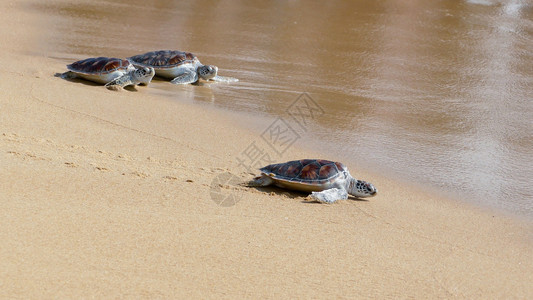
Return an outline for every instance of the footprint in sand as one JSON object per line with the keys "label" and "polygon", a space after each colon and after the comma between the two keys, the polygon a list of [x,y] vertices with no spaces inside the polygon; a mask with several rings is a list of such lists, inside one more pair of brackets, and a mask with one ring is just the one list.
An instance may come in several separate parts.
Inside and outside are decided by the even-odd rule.
{"label": "footprint in sand", "polygon": [[132,175],[142,178],[146,178],[151,176],[150,175],[146,173],[138,171],[131,172]]}

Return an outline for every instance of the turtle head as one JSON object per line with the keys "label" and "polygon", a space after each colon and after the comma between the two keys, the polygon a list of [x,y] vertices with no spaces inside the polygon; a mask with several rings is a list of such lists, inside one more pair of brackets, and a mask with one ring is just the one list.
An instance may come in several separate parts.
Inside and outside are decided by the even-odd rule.
{"label": "turtle head", "polygon": [[350,178],[347,191],[350,195],[361,198],[366,197],[371,197],[376,195],[377,194],[377,190],[371,183],[353,178]]}
{"label": "turtle head", "polygon": [[134,70],[132,75],[134,79],[140,82],[140,84],[145,84],[145,85],[149,83],[155,74],[155,70],[153,68],[147,67],[143,67]]}
{"label": "turtle head", "polygon": [[213,78],[216,76],[219,68],[213,65],[203,65],[199,67],[198,68],[198,73],[199,77],[205,80],[208,80]]}
{"label": "turtle head", "polygon": [[148,85],[151,81],[155,74],[155,72],[154,68],[150,67],[141,67],[143,68],[136,69],[133,73],[132,75],[134,80],[138,81],[140,85]]}

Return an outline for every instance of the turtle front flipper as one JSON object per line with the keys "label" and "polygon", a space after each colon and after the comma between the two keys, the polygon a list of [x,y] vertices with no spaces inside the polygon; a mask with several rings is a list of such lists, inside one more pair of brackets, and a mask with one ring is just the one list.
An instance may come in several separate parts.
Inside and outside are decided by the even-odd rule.
{"label": "turtle front flipper", "polygon": [[188,84],[197,82],[199,77],[197,72],[192,70],[187,70],[187,71],[179,75],[172,80],[171,81],[172,84]]}
{"label": "turtle front flipper", "polygon": [[219,76],[218,75],[213,78],[210,79],[210,80],[218,82],[228,82],[226,83],[233,82],[238,82],[239,80],[239,79],[231,77]]}
{"label": "turtle front flipper", "polygon": [[136,84],[133,79],[133,72],[128,73],[114,79],[106,84],[105,83],[105,87],[111,90],[120,90],[126,86]]}
{"label": "turtle front flipper", "polygon": [[344,189],[334,188],[333,188],[319,192],[314,192],[309,196],[314,200],[323,203],[325,203],[330,204],[335,202],[338,200],[344,200],[348,199],[348,194],[346,190]]}
{"label": "turtle front flipper", "polygon": [[59,75],[60,78],[65,79],[74,79],[79,77],[73,72],[69,71],[68,71],[66,72],[65,72]]}

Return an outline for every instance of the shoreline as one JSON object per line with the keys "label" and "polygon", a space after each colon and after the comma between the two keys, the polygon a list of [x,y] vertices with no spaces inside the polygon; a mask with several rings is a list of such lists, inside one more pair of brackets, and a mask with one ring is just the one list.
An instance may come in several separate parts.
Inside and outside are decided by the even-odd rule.
{"label": "shoreline", "polygon": [[[257,133],[240,126],[234,115],[212,107],[167,99],[150,92],[150,86],[115,93],[101,86],[63,80],[52,75],[65,69],[61,62],[41,53],[26,54],[25,50],[39,30],[33,26],[38,12],[27,14],[3,4],[7,30],[15,33],[3,47],[0,58],[9,76],[1,80],[0,162],[1,166],[0,223],[2,242],[0,249],[2,296],[27,298],[134,297],[159,298],[192,297],[198,298],[333,297],[458,298],[503,297],[530,298],[533,294],[533,257],[532,224],[439,196],[364,170],[353,173],[377,185],[380,194],[365,201],[350,200],[327,206],[306,201],[304,195],[272,188],[256,189],[245,185],[253,176],[235,160],[254,141],[260,141]],[[283,160],[325,156],[296,144],[286,151]],[[233,195],[237,202],[222,206],[215,195]],[[192,86],[190,90],[201,96],[210,88]],[[218,180],[221,173],[235,176],[227,184]],[[26,20],[26,26],[18,28],[14,19]]]}
{"label": "shoreline", "polygon": [[[436,186],[430,186],[402,178],[399,174],[390,174],[384,175],[384,173],[388,173],[386,169],[375,164],[365,164],[357,163],[358,158],[351,158],[346,155],[340,155],[336,153],[332,155],[325,155],[330,149],[319,145],[320,141],[305,141],[308,136],[313,134],[299,130],[296,123],[291,123],[289,116],[281,117],[286,119],[291,127],[296,128],[300,135],[300,140],[293,146],[301,152],[314,153],[314,156],[304,158],[320,158],[329,159],[333,157],[337,160],[341,161],[355,170],[355,174],[362,174],[359,179],[366,180],[366,177],[371,178],[375,177],[384,179],[406,187],[406,189],[411,189],[416,192],[434,196],[449,202],[458,204],[487,214],[496,215],[527,224],[533,224],[533,220],[528,214],[521,214],[512,210],[484,203],[479,199],[473,199],[467,200],[460,196],[458,191],[454,192],[446,191]],[[280,117],[265,114],[261,112],[257,113],[253,112],[253,116],[247,115],[247,112],[234,110],[224,107],[219,107],[215,104],[199,103],[190,102],[187,104],[196,105],[214,112],[229,116],[235,121],[235,125],[256,135],[256,140]],[[288,158],[282,157],[279,162],[288,161],[294,159],[300,159],[304,157],[296,157]],[[254,121],[258,124],[252,124],[253,128],[249,128],[250,122]],[[169,101],[179,101],[174,98]],[[258,168],[253,171],[258,173]],[[258,118],[262,121],[257,123]]]}

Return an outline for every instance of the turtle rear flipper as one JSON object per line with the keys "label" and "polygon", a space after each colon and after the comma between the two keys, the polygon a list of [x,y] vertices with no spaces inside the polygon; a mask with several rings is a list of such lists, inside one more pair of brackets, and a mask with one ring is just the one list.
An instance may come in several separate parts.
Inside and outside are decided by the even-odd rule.
{"label": "turtle rear flipper", "polygon": [[69,71],[59,74],[59,77],[63,79],[74,79],[79,77],[75,73],[71,71]]}
{"label": "turtle rear flipper", "polygon": [[268,186],[272,184],[274,182],[271,177],[270,177],[265,174],[261,174],[263,175],[254,178],[252,182],[253,185],[256,186]]}

